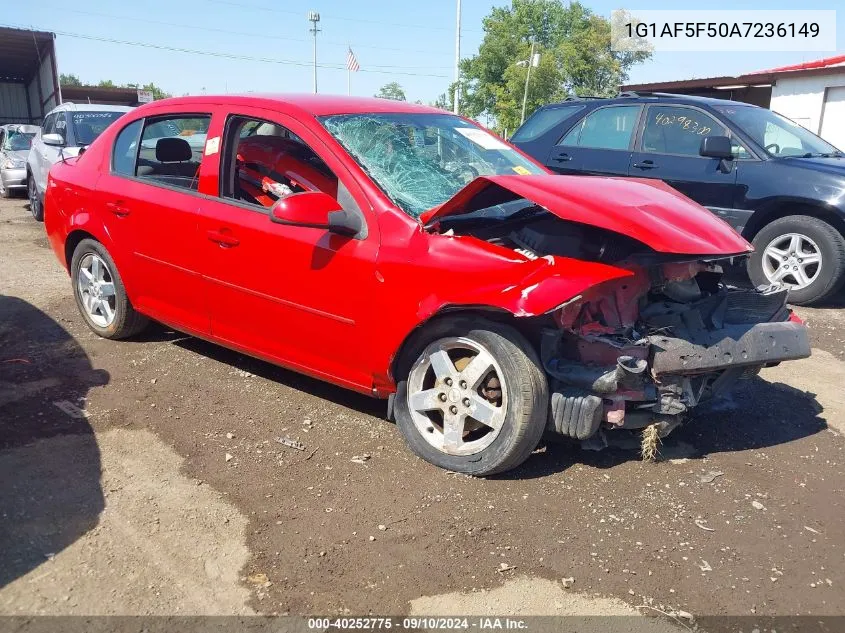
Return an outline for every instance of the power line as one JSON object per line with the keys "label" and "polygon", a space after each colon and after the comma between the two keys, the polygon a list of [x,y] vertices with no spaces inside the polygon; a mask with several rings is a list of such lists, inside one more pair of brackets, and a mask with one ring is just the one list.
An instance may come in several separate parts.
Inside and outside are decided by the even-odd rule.
{"label": "power line", "polygon": [[[212,51],[207,51],[142,42],[115,39],[57,30],[51,32],[67,37],[110,43],[133,46],[191,54],[208,56],[246,61],[310,67],[313,63],[302,61],[259,57]],[[428,73],[420,73],[386,70],[368,70],[362,68],[360,72],[367,72],[375,74],[382,74],[408,76],[418,76],[448,78],[448,75]],[[331,64],[319,63],[318,67],[334,69],[345,69],[344,64]],[[17,25],[2,25],[8,28],[22,28],[27,29],[32,27]]]}
{"label": "power line", "polygon": [[[362,18],[356,18],[327,14],[322,14],[335,20],[375,24],[380,25],[430,30],[452,31],[451,27],[445,27],[435,26],[428,24],[412,24],[387,22]],[[280,13],[300,15],[299,12],[271,7],[253,5],[236,2],[229,0],[205,0],[207,2],[238,7],[253,10],[275,13]],[[462,29],[468,32],[482,32],[482,31],[474,29]]]}
{"label": "power line", "polygon": [[[238,31],[227,29],[201,26],[190,24],[175,24],[171,21],[167,21],[118,15],[107,13],[62,7],[52,5],[57,9],[68,12],[112,19],[146,23],[164,26],[176,27],[181,30],[186,29],[219,33],[223,34],[281,41],[287,41],[304,43],[309,41],[305,38],[288,37],[277,35],[270,35],[262,33]],[[433,51],[408,49],[393,47],[387,47],[364,44],[356,44],[354,48],[401,52],[416,53],[427,55],[445,55],[449,53]],[[347,49],[348,43],[330,40],[322,40],[326,44]],[[368,67],[385,68],[404,68],[401,66],[375,66],[368,64]],[[426,67],[409,67],[412,68],[450,68],[450,66],[428,66]]]}

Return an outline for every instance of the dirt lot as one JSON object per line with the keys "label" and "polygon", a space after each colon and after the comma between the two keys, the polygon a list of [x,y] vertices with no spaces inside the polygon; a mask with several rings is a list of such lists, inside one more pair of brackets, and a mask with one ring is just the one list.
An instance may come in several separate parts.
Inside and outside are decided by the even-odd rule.
{"label": "dirt lot", "polygon": [[[383,419],[384,405],[156,326],[136,340],[115,343],[96,338],[84,325],[72,300],[68,278],[48,248],[42,225],[33,221],[22,199],[0,203],[0,614],[295,613],[632,613],[652,607],[701,614],[845,614],[845,345],[845,314],[836,306],[798,311],[813,326],[814,357],[772,369],[745,383],[732,399],[703,412],[665,442],[662,462],[644,465],[631,450],[584,451],[560,444],[541,448],[521,469],[487,481],[447,473],[422,462],[405,449],[395,427]],[[305,443],[302,453],[273,441],[285,435]]]}

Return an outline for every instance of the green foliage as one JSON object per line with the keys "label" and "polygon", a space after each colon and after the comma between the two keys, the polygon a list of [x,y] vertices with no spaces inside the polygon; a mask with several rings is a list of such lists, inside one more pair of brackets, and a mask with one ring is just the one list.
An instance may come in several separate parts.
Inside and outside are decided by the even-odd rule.
{"label": "green foliage", "polygon": [[65,86],[80,86],[83,84],[77,75],[73,74],[66,74],[62,73],[60,76],[60,85]]}
{"label": "green foliage", "polygon": [[99,88],[100,87],[105,87],[107,88],[120,87],[111,80],[102,80],[97,84]]}
{"label": "green foliage", "polygon": [[399,83],[395,82],[390,82],[381,87],[379,91],[374,97],[403,101],[406,101],[406,96],[404,90]]}
{"label": "green foliage", "polygon": [[516,63],[529,59],[532,39],[540,56],[540,66],[531,69],[528,91],[526,117],[541,105],[572,95],[610,96],[616,93],[619,85],[627,79],[630,67],[649,58],[649,52],[615,52],[610,50],[610,22],[604,18],[596,15],[578,2],[565,3],[560,0],[512,0],[511,7],[496,7],[483,21],[485,34],[477,55],[461,61],[462,84],[461,112],[475,118],[486,114],[494,117],[498,128],[513,132],[520,122],[523,95],[528,67]]}

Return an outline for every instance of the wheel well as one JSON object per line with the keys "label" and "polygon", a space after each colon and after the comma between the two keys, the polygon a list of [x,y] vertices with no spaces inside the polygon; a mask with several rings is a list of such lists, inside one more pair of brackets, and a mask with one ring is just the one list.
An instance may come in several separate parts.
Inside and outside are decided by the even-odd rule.
{"label": "wheel well", "polygon": [[65,258],[67,269],[70,270],[73,253],[80,242],[85,239],[90,239],[98,241],[96,237],[89,233],[83,230],[75,230],[70,233],[65,241]]}
{"label": "wheel well", "polygon": [[416,348],[423,344],[429,332],[434,331],[445,322],[459,318],[480,319],[506,324],[520,332],[529,342],[539,354],[540,328],[545,324],[554,325],[552,318],[546,315],[539,317],[516,317],[511,313],[498,308],[483,306],[465,306],[451,307],[447,306],[436,313],[420,324],[405,337],[391,363],[390,372],[392,378],[397,382],[398,373],[403,364],[409,362],[408,355],[413,354]]}
{"label": "wheel well", "polygon": [[845,218],[834,210],[805,203],[782,202],[764,211],[756,213],[753,215],[743,231],[743,237],[751,242],[759,231],[764,227],[774,221],[788,216],[801,215],[815,217],[826,222],[838,230],[845,237]]}

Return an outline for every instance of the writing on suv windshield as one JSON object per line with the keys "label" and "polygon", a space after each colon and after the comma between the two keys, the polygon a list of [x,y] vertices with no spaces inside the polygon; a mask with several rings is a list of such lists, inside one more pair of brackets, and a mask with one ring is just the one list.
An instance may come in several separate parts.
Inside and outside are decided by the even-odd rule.
{"label": "writing on suv windshield", "polygon": [[443,203],[478,176],[507,174],[514,175],[540,174],[545,172],[496,136],[453,115],[441,114],[343,114],[323,117],[320,121],[393,202],[412,217],[419,217],[421,213]]}

